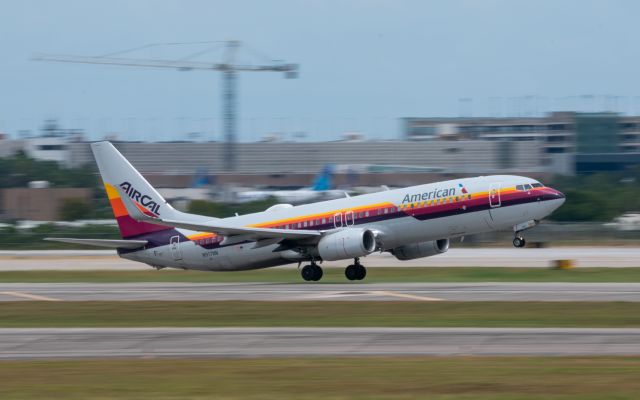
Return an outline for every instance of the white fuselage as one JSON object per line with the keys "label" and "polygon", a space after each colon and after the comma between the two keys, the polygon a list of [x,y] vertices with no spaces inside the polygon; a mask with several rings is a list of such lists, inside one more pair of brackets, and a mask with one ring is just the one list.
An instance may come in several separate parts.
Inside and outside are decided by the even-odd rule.
{"label": "white fuselage", "polygon": [[[409,244],[507,229],[529,221],[538,221],[549,215],[564,202],[564,196],[555,190],[541,185],[531,178],[500,175],[458,179],[291,207],[277,207],[273,210],[223,219],[225,224],[242,227],[246,226],[271,228],[319,230],[326,234],[353,227],[365,228],[376,232],[379,250],[385,251]],[[202,232],[174,229],[171,237],[163,243],[152,244],[140,250],[119,252],[122,257],[147,263],[153,266],[215,271],[255,269],[308,260],[306,255],[281,246],[280,240],[264,239],[257,242],[249,237],[235,236],[225,238]],[[531,187],[532,183],[541,187]]]}

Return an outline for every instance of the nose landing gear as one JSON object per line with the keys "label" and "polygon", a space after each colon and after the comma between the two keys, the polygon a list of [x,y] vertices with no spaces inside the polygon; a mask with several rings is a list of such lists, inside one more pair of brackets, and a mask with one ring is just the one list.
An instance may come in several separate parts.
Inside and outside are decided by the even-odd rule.
{"label": "nose landing gear", "polygon": [[514,247],[519,248],[525,247],[526,243],[525,239],[521,236],[521,232],[525,230],[530,229],[538,225],[539,221],[537,220],[530,220],[513,226],[513,230],[515,234],[513,241]]}
{"label": "nose landing gear", "polygon": [[319,281],[323,275],[323,269],[314,262],[311,264],[307,265],[302,268],[301,273],[302,278],[306,281]]}
{"label": "nose landing gear", "polygon": [[361,265],[358,258],[354,258],[354,265],[349,265],[345,270],[345,275],[347,279],[352,281],[355,280],[361,280],[365,278],[367,272],[365,267]]}

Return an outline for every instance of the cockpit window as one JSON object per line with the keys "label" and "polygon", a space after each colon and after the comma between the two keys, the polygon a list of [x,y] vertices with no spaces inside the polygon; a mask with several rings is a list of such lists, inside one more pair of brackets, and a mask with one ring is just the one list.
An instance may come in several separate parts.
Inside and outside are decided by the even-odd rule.
{"label": "cockpit window", "polygon": [[516,188],[516,190],[520,191],[524,191],[525,189],[524,190],[524,185],[517,185]]}
{"label": "cockpit window", "polygon": [[526,184],[524,185],[526,190],[530,190],[532,189],[532,185],[530,184]]}
{"label": "cockpit window", "polygon": [[531,185],[535,188],[539,188],[544,187],[544,185],[538,182],[536,182]]}

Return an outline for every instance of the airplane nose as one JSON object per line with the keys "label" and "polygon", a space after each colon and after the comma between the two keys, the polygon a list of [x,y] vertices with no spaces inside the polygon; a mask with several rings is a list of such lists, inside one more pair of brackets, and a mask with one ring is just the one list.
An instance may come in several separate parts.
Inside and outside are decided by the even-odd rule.
{"label": "airplane nose", "polygon": [[555,200],[554,198],[552,202],[554,206],[554,210],[559,207],[564,203],[566,199],[564,194],[558,190],[552,189],[553,196],[555,196]]}

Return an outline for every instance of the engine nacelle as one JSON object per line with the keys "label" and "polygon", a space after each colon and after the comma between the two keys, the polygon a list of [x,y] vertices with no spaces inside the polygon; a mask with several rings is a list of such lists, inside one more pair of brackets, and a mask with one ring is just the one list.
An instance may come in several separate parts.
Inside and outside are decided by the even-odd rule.
{"label": "engine nacelle", "polygon": [[439,239],[439,240],[415,243],[394,248],[391,252],[398,260],[410,260],[425,257],[427,257],[443,253],[447,251],[449,247],[449,239]]}
{"label": "engine nacelle", "polygon": [[352,258],[362,257],[371,253],[376,250],[376,244],[375,235],[371,230],[360,228],[349,228],[324,236],[319,242],[317,247],[319,255],[323,260],[330,261]]}

